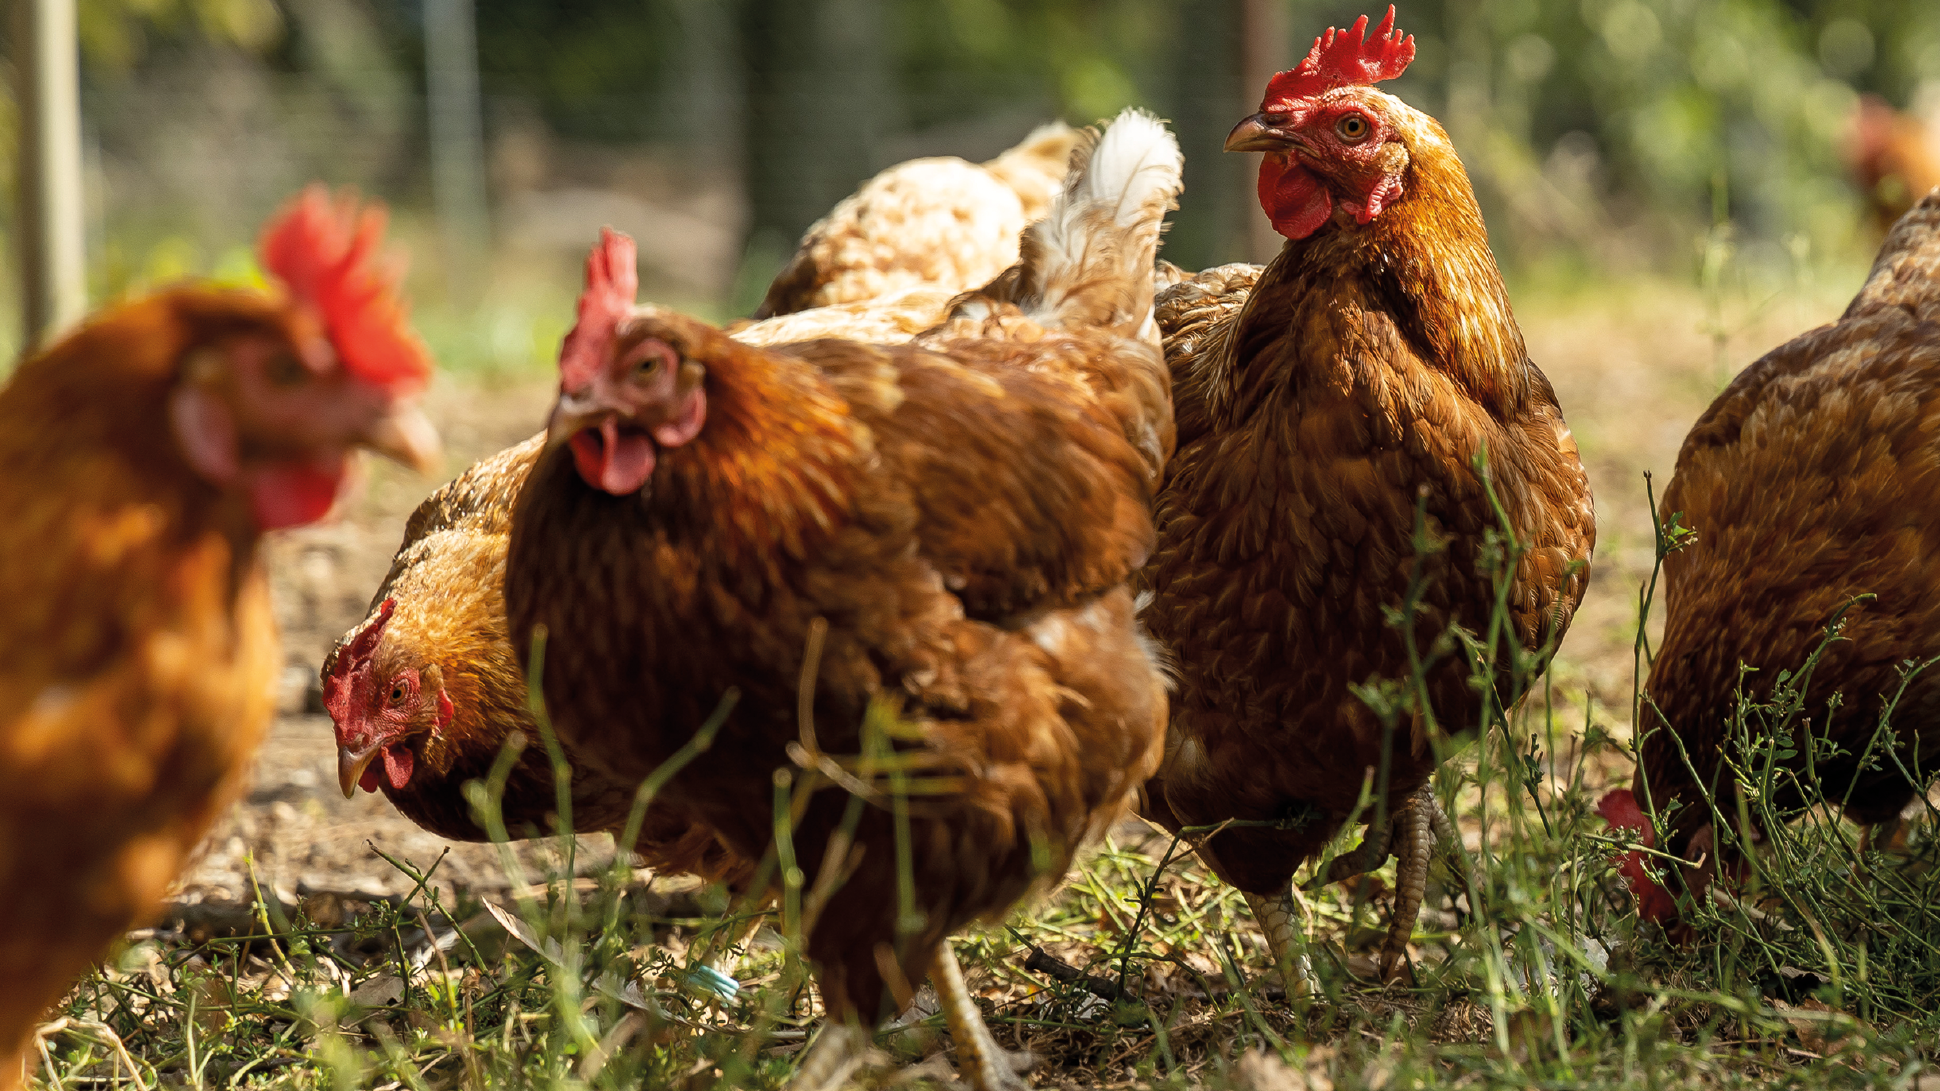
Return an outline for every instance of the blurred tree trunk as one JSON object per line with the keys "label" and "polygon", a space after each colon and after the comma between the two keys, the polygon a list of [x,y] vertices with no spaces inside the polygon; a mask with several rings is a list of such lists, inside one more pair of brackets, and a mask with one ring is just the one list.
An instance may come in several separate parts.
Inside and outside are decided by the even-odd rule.
{"label": "blurred tree trunk", "polygon": [[671,7],[680,30],[682,75],[681,95],[687,107],[680,135],[686,146],[709,167],[739,171],[745,135],[741,122],[748,96],[738,73],[742,61],[734,11],[716,0],[673,0]]}
{"label": "blurred tree trunk", "polygon": [[[881,166],[879,150],[884,134],[894,128],[896,109],[886,34],[890,19],[884,0],[744,0],[742,34],[747,80],[743,146],[744,182],[751,214],[743,281],[759,281],[753,301],[811,223]],[[749,305],[748,284],[737,284],[737,304]]]}
{"label": "blurred tree trunk", "polygon": [[434,203],[441,234],[444,279],[449,300],[462,307],[474,306],[487,274],[484,267],[489,258],[489,220],[475,18],[472,0],[426,0],[424,7],[428,104]]}
{"label": "blurred tree trunk", "polygon": [[1443,12],[1443,37],[1448,44],[1449,60],[1447,68],[1446,104],[1441,120],[1451,140],[1473,174],[1486,137],[1491,109],[1491,42],[1482,0],[1447,0]]}

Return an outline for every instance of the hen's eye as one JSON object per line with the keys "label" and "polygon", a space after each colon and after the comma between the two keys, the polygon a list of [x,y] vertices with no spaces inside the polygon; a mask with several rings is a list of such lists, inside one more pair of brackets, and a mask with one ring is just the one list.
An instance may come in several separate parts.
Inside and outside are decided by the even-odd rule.
{"label": "hen's eye", "polygon": [[307,368],[294,355],[286,352],[279,352],[270,356],[265,363],[265,376],[272,385],[285,388],[301,384],[308,376]]}
{"label": "hen's eye", "polygon": [[1371,124],[1366,117],[1358,113],[1349,113],[1341,118],[1336,124],[1336,134],[1346,143],[1358,143],[1367,139],[1371,132]]}
{"label": "hen's eye", "polygon": [[406,699],[407,695],[406,687],[401,682],[395,684],[390,694],[390,702],[393,704],[401,704]]}
{"label": "hen's eye", "polygon": [[634,379],[642,381],[652,379],[665,370],[670,371],[680,363],[677,353],[670,345],[657,339],[644,340],[634,351],[639,356],[633,366]]}

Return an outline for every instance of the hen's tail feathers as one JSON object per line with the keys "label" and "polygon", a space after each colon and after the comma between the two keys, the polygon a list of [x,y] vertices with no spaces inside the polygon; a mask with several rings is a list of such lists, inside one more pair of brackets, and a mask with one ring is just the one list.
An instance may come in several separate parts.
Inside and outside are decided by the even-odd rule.
{"label": "hen's tail feathers", "polygon": [[1940,188],[1929,193],[1895,223],[1882,246],[1866,282],[1845,313],[1844,318],[1854,318],[1873,311],[1890,308],[1903,308],[1920,320],[1940,320]]}
{"label": "hen's tail feathers", "polygon": [[1095,328],[1157,342],[1157,327],[1153,318],[1154,262],[1166,211],[1177,207],[1183,162],[1177,141],[1158,118],[1138,108],[1127,108],[1096,138],[1086,131],[1073,155],[1072,171],[1045,218],[1027,229],[1021,241],[1019,263],[980,294],[1014,304],[1041,325],[1068,329]]}

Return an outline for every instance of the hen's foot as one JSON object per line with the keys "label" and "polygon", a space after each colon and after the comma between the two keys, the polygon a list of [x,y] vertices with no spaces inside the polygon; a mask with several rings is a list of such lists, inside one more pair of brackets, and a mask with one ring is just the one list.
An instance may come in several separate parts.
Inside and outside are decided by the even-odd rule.
{"label": "hen's foot", "polygon": [[1291,1001],[1303,999],[1315,991],[1301,907],[1290,887],[1275,898],[1244,892],[1244,897],[1263,932],[1287,998]]}
{"label": "hen's foot", "polygon": [[1434,844],[1449,869],[1461,884],[1468,899],[1468,913],[1472,915],[1480,908],[1477,900],[1480,878],[1469,871],[1458,832],[1430,789],[1424,787],[1423,796],[1428,806],[1429,825]]}
{"label": "hen's foot", "polygon": [[964,1079],[976,1091],[1030,1091],[1030,1085],[1017,1074],[1034,1064],[1034,1057],[1002,1049],[994,1039],[968,990],[950,944],[946,939],[940,946],[931,975],[951,1035],[956,1047],[958,1068]]}
{"label": "hen's foot", "polygon": [[1393,980],[1402,969],[1424,897],[1432,851],[1431,810],[1438,808],[1430,787],[1425,785],[1404,802],[1394,817],[1391,840],[1397,860],[1396,886],[1390,927],[1380,952],[1379,969],[1383,980]]}
{"label": "hen's foot", "polygon": [[825,1026],[809,1046],[795,1074],[785,1087],[785,1091],[839,1091],[872,1054],[870,1031],[852,1023],[830,1023]]}
{"label": "hen's foot", "polygon": [[1334,858],[1326,869],[1310,878],[1300,889],[1310,892],[1379,869],[1388,859],[1394,824],[1378,829],[1369,826],[1359,847]]}

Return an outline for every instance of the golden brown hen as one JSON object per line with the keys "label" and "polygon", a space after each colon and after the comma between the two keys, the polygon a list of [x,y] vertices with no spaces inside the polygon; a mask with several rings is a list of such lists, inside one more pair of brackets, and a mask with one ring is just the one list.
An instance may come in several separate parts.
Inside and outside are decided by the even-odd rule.
{"label": "golden brown hen", "polygon": [[1294,991],[1306,982],[1290,877],[1336,835],[1371,783],[1393,826],[1372,828],[1360,867],[1379,866],[1390,838],[1401,861],[1394,922],[1382,959],[1391,969],[1410,935],[1426,878],[1435,754],[1430,732],[1474,729],[1481,703],[1462,659],[1446,655],[1428,671],[1426,701],[1391,739],[1356,687],[1411,673],[1404,631],[1385,616],[1402,605],[1414,565],[1417,504],[1443,550],[1423,558],[1428,585],[1414,619],[1415,646],[1426,650],[1451,626],[1484,629],[1495,601],[1491,574],[1480,567],[1496,519],[1473,461],[1486,452],[1489,480],[1527,553],[1508,593],[1514,640],[1534,651],[1561,637],[1582,594],[1595,531],[1588,482],[1548,381],[1526,356],[1466,174],[1438,123],[1371,85],[1400,74],[1414,50],[1392,27],[1393,9],[1370,41],[1365,17],[1345,34],[1330,29],[1300,66],[1273,79],[1259,113],[1238,123],[1227,150],[1264,151],[1259,187],[1263,208],[1288,243],[1265,269],[1226,265],[1164,289],[1157,310],[1173,375],[1179,445],[1156,511],[1160,543],[1142,578],[1155,597],[1142,616],[1180,670],[1164,766],[1148,786],[1148,815],[1171,830],[1235,820],[1273,824],[1225,830],[1200,849],[1211,868],[1246,894]]}
{"label": "golden brown hen", "polygon": [[1018,261],[1018,240],[1025,227],[1044,215],[1065,177],[1078,132],[1056,121],[1036,129],[1014,148],[980,166],[955,157],[920,158],[897,164],[870,179],[806,232],[793,259],[776,278],[754,317],[767,318],[837,304],[884,300],[917,288],[942,288],[947,295],[984,285]]}
{"label": "golden brown hen", "polygon": [[[577,753],[623,781],[638,781],[668,759],[734,687],[742,695],[712,748],[670,780],[658,805],[712,829],[737,853],[756,860],[776,849],[776,773],[803,757],[788,838],[812,908],[802,927],[831,1021],[796,1077],[800,1087],[839,1085],[877,1021],[908,1003],[910,984],[933,972],[969,1079],[980,1088],[1014,1086],[958,975],[947,937],[1063,872],[1080,844],[1119,814],[1158,756],[1165,712],[1162,676],[1134,624],[1128,580],[1151,546],[1149,502],[1171,444],[1170,397],[1151,318],[1152,264],[1162,218],[1179,186],[1178,146],[1156,120],[1131,110],[1117,119],[1022,248],[1021,266],[962,302],[955,318],[910,345],[888,348],[832,339],[755,349],[683,315],[632,304],[631,247],[610,235],[590,260],[579,322],[561,353],[562,391],[542,455],[516,509],[505,587],[515,647],[545,629],[544,697]],[[875,737],[922,775],[904,799],[881,770],[836,789],[815,753],[857,755],[886,710],[899,726]],[[814,673],[802,678],[811,633],[826,632]],[[803,741],[802,703],[817,737]]]}
{"label": "golden brown hen", "polygon": [[272,710],[271,681],[279,664],[266,582],[255,548],[264,531],[315,521],[333,505],[353,446],[371,447],[425,469],[436,455],[435,434],[407,400],[429,378],[429,359],[404,324],[387,276],[372,265],[382,215],[336,207],[316,188],[265,229],[261,258],[288,290],[282,294],[186,286],[116,305],[20,365],[0,396],[0,651],[0,857],[0,1089],[19,1079],[35,1021],[118,936],[152,912],[206,830],[236,795]]}
{"label": "golden brown hen", "polygon": [[[1640,753],[1633,789],[1614,792],[1601,805],[1606,817],[1655,841],[1641,808],[1646,800],[1667,823],[1667,851],[1702,864],[1684,876],[1691,893],[1702,894],[1720,864],[1738,860],[1739,847],[1715,836],[1701,784],[1728,816],[1737,815],[1732,776],[1723,769],[1723,752],[1738,695],[1763,701],[1783,672],[1801,669],[1837,615],[1863,593],[1878,597],[1847,609],[1843,628],[1815,666],[1801,699],[1813,735],[1837,744],[1845,753],[1815,757],[1819,789],[1874,838],[1926,787],[1902,771],[1928,769],[1940,743],[1940,676],[1929,670],[1914,678],[1892,713],[1899,761],[1877,749],[1870,765],[1859,765],[1890,698],[1900,690],[1903,666],[1940,654],[1940,436],[1940,194],[1929,194],[1893,227],[1865,285],[1839,320],[1781,345],[1739,374],[1687,435],[1659,510],[1697,532],[1695,539],[1665,558],[1666,628],[1649,676],[1639,727]],[[1632,854],[1623,864],[1645,918],[1668,924],[1676,918],[1675,902]],[[1785,778],[1770,804],[1781,813],[1798,806],[1798,784]],[[1803,773],[1806,747],[1801,739],[1791,770]]]}

